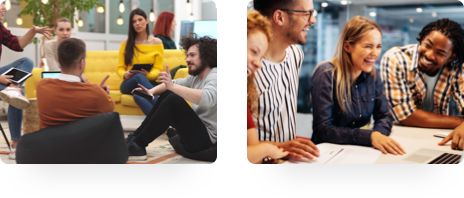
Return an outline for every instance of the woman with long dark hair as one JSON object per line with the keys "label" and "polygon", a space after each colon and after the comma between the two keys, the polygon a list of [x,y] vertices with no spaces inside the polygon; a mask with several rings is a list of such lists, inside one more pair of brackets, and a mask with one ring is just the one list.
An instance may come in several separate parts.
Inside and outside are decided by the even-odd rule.
{"label": "woman with long dark hair", "polygon": [[[123,83],[121,84],[120,89],[123,94],[132,94],[133,89],[139,86],[139,84],[149,89],[153,88],[156,83],[155,81],[159,74],[163,69],[163,53],[164,49],[161,40],[150,35],[148,22],[146,13],[140,9],[135,9],[130,14],[130,20],[127,40],[123,41],[120,46],[119,53],[119,59],[118,72],[124,79]],[[149,113],[156,99],[151,99],[138,95],[134,94],[134,100],[145,114]],[[144,69],[137,70],[133,69],[135,64],[148,64],[152,65],[151,69],[148,71]]]}

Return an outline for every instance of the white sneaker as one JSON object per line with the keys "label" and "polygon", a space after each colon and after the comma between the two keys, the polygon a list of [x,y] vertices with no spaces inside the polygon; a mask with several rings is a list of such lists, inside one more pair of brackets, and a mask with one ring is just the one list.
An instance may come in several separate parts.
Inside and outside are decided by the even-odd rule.
{"label": "white sneaker", "polygon": [[16,159],[15,150],[13,147],[10,153],[9,152],[8,158],[11,160],[15,160]]}
{"label": "white sneaker", "polygon": [[23,109],[29,106],[30,104],[27,98],[26,98],[22,95],[21,90],[20,88],[8,87],[1,91],[0,92],[0,98],[7,103],[19,109]]}

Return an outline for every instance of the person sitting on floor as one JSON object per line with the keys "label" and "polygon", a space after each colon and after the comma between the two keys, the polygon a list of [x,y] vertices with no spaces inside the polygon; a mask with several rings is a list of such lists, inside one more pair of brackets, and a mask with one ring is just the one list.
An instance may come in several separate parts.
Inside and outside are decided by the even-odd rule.
{"label": "person sitting on floor", "polygon": [[150,112],[137,130],[127,138],[129,160],[145,160],[147,156],[146,148],[148,144],[161,135],[171,126],[175,128],[176,134],[168,136],[171,138],[176,137],[178,141],[173,146],[176,152],[186,157],[199,160],[212,161],[216,160],[216,152],[214,149],[210,152],[205,152],[203,156],[198,156],[197,153],[210,149],[216,143],[217,125],[217,55],[217,40],[209,37],[205,37],[197,38],[195,34],[182,40],[181,45],[186,51],[186,60],[188,67],[189,76],[185,78],[173,80],[168,70],[160,73],[159,81],[162,83],[151,89],[147,89],[142,86],[133,90],[143,92],[150,95],[156,95],[161,94],[158,100]]}
{"label": "person sitting on floor", "polygon": [[62,73],[55,79],[44,79],[39,82],[37,86],[37,99],[40,122],[40,129],[52,126],[61,125],[79,119],[92,116],[100,113],[111,112],[114,110],[114,105],[108,93],[108,88],[104,82],[107,78],[104,79],[100,85],[90,84],[82,76],[86,64],[85,59],[85,55],[86,49],[85,44],[82,40],[74,38],[69,38],[61,42],[58,47],[58,59]]}

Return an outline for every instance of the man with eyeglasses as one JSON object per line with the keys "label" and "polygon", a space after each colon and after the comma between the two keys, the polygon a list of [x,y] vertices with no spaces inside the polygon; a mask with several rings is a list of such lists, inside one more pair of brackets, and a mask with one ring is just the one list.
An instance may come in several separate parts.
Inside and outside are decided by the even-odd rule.
{"label": "man with eyeglasses", "polygon": [[256,83],[259,96],[258,109],[258,115],[254,119],[257,126],[260,141],[264,141],[272,143],[281,148],[289,152],[289,157],[294,160],[313,159],[319,156],[319,150],[310,140],[296,137],[296,119],[299,72],[304,56],[303,51],[296,44],[302,45],[306,43],[308,30],[316,21],[316,12],[313,8],[313,4],[312,0],[254,0],[253,3],[254,8],[270,20],[272,28],[273,36],[268,49],[262,62],[262,68],[256,72]]}
{"label": "man with eyeglasses", "polygon": [[464,51],[464,31],[461,26],[457,22],[447,19],[440,19],[426,25],[419,34],[418,39],[419,44],[408,45],[400,47],[395,47],[387,51],[383,56],[380,67],[382,76],[385,86],[386,96],[392,108],[392,113],[396,121],[403,125],[409,126],[431,128],[440,128],[455,129],[443,140],[438,144],[443,145],[449,141],[452,141],[451,146],[454,149],[463,149],[464,145],[464,120],[462,116],[464,112],[464,78],[463,73]]}

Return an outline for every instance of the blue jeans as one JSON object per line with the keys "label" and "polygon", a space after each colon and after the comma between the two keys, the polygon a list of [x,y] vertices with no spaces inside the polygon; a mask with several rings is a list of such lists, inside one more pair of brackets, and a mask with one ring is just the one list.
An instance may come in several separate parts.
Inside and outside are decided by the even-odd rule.
{"label": "blue jeans", "polygon": [[[21,130],[22,114],[22,110],[9,105],[8,110],[8,114],[7,114],[9,129],[11,135],[11,139],[14,141],[18,141],[21,136]],[[34,64],[33,63],[29,58],[21,58],[5,66],[0,68],[0,74],[5,72],[9,69],[12,68],[16,68],[29,72],[31,72]],[[0,90],[6,89],[6,85],[0,84]]]}
{"label": "blue jeans", "polygon": [[[124,80],[120,87],[121,92],[124,94],[131,94],[132,90],[138,87],[138,83],[149,89],[153,88],[154,86],[147,78],[145,75],[139,73],[126,80]],[[156,96],[155,95],[155,99],[151,101],[137,95],[134,95],[134,100],[144,113],[145,115],[149,114],[152,108],[158,97]]]}

